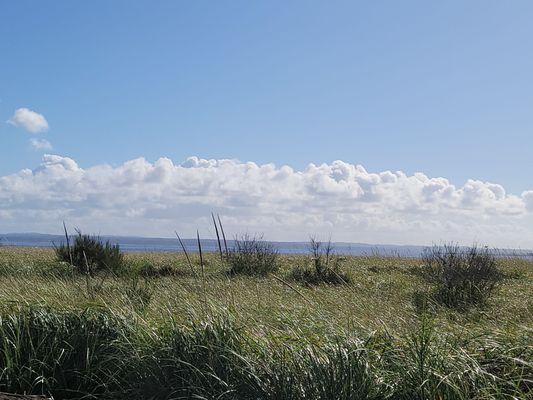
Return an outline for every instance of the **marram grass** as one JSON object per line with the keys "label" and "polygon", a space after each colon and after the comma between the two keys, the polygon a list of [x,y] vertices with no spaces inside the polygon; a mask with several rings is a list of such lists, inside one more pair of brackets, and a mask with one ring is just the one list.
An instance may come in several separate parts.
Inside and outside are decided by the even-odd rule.
{"label": "marram grass", "polygon": [[[418,293],[431,290],[419,272],[420,260],[375,257],[347,257],[344,268],[351,278],[346,285],[303,285],[290,279],[291,269],[308,261],[300,256],[280,256],[280,268],[274,277],[229,276],[218,254],[204,254],[205,280],[192,272],[184,256],[173,254],[126,254],[125,269],[120,275],[83,276],[56,262],[50,250],[0,248],[0,391],[51,395],[56,399],[396,399],[528,399],[533,389],[532,309],[533,265],[518,259],[498,260],[505,277],[497,292],[482,307],[459,311],[426,301],[416,301]],[[196,255],[191,254],[193,267],[200,269]]]}

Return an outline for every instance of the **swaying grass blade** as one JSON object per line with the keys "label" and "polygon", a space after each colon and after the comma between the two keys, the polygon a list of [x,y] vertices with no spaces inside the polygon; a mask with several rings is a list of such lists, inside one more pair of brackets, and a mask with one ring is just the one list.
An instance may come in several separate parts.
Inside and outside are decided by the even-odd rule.
{"label": "swaying grass blade", "polygon": [[177,231],[175,231],[175,233],[180,244],[185,255],[189,266],[193,275],[196,275],[195,271],[189,256],[187,251]]}
{"label": "swaying grass blade", "polygon": [[223,238],[225,248],[226,258],[228,255],[228,248],[225,234],[221,220],[219,215],[217,212],[217,216],[219,224]]}
{"label": "swaying grass blade", "polygon": [[216,221],[213,213],[211,213],[212,218],[215,229],[219,251],[220,255],[221,261],[223,261],[223,255],[222,250],[220,237]]}

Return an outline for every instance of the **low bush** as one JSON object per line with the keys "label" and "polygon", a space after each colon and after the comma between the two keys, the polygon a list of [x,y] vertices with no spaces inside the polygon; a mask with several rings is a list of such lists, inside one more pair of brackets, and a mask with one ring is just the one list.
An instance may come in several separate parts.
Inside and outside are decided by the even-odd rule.
{"label": "low bush", "polygon": [[482,248],[474,246],[469,248],[462,248],[456,245],[445,245],[441,246],[435,246],[426,250],[423,255],[424,267],[422,271],[427,280],[435,286],[433,296],[436,301],[449,307],[467,307],[473,305],[483,305],[497,288],[503,276],[497,265],[496,256],[487,248]]}
{"label": "low bush", "polygon": [[239,274],[258,276],[265,276],[269,273],[274,272],[279,268],[278,257],[278,252],[271,243],[262,240],[262,237],[251,236],[246,234],[241,237],[234,240],[234,247],[227,253],[227,261],[230,267],[229,271],[230,275],[241,275]]}
{"label": "low bush", "polygon": [[108,241],[104,243],[96,236],[82,234],[80,230],[74,238],[73,243],[70,243],[71,238],[67,237],[67,241],[55,247],[55,252],[57,257],[60,261],[67,262],[81,272],[93,274],[95,272],[100,270],[119,271],[123,264],[123,253],[121,252],[118,244],[113,244]]}
{"label": "low bush", "polygon": [[335,254],[331,241],[324,243],[319,241],[311,237],[309,245],[310,259],[308,265],[303,267],[299,266],[294,267],[291,273],[291,278],[299,282],[310,285],[315,285],[323,283],[336,285],[348,283],[351,279],[342,269],[342,259]]}

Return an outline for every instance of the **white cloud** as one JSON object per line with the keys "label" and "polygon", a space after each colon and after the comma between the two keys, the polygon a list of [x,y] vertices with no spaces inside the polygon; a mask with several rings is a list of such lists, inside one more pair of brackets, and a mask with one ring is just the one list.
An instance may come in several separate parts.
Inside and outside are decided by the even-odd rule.
{"label": "white cloud", "polygon": [[21,128],[31,133],[38,133],[43,132],[48,130],[49,126],[47,121],[43,115],[31,110],[27,108],[18,108],[15,112],[11,118],[7,121],[8,123]]}
{"label": "white cloud", "polygon": [[527,191],[523,192],[522,197],[523,198],[527,209],[533,212],[533,190],[531,191]]}
{"label": "white cloud", "polygon": [[24,169],[15,174],[0,177],[0,211],[5,216],[0,222],[0,231],[58,231],[63,219],[87,231],[117,234],[171,236],[175,229],[190,237],[198,226],[207,235],[210,228],[209,213],[214,210],[222,215],[228,232],[264,232],[267,238],[275,240],[305,240],[309,234],[332,235],[333,240],[378,243],[424,244],[446,240],[456,240],[467,244],[475,241],[495,246],[533,247],[533,191],[524,193],[520,196],[508,194],[502,186],[471,179],[462,186],[456,186],[444,178],[431,178],[420,172],[410,176],[400,171],[367,172],[362,166],[338,161],[329,164],[311,165],[300,172],[287,166],[263,165],[233,160],[208,160],[192,157],[178,165],[165,157],[151,163],[140,157],[115,167],[104,164],[82,169],[73,159],[56,155],[45,155],[41,165],[34,170]]}
{"label": "white cloud", "polygon": [[43,139],[31,138],[30,140],[30,144],[34,150],[50,150],[53,148],[52,147],[51,143],[47,140]]}

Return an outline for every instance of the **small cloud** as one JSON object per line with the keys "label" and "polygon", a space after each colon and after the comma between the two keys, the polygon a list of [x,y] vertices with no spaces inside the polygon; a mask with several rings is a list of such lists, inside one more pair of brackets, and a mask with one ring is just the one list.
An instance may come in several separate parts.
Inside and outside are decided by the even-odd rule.
{"label": "small cloud", "polygon": [[31,133],[38,133],[43,132],[48,130],[49,126],[47,121],[43,115],[31,110],[27,108],[18,108],[15,112],[11,118],[6,122],[17,127],[19,127]]}
{"label": "small cloud", "polygon": [[30,144],[34,150],[52,150],[53,147],[49,141],[44,139],[39,139],[33,138],[31,139],[30,140]]}

